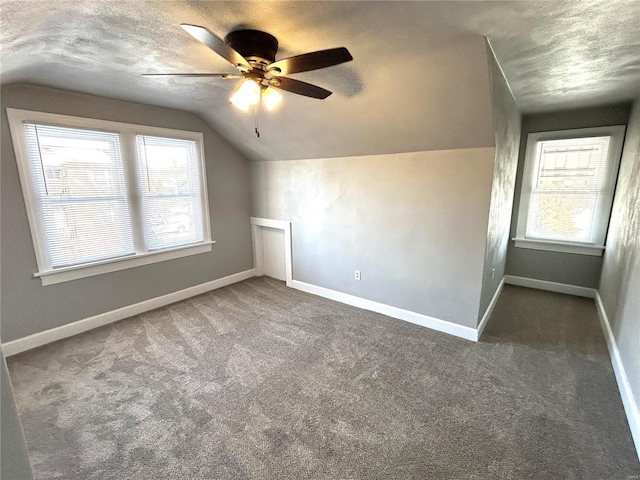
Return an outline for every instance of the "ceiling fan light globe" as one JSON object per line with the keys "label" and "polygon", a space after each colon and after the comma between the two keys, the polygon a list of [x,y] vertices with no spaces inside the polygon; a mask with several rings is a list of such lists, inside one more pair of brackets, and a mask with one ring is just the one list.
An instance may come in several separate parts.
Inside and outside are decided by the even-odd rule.
{"label": "ceiling fan light globe", "polygon": [[257,104],[260,100],[260,87],[254,80],[245,80],[235,93],[231,96],[230,101],[236,107],[246,112],[250,106]]}
{"label": "ceiling fan light globe", "polygon": [[264,104],[268,111],[270,111],[278,105],[282,99],[282,95],[274,89],[269,86],[262,94],[262,100]]}

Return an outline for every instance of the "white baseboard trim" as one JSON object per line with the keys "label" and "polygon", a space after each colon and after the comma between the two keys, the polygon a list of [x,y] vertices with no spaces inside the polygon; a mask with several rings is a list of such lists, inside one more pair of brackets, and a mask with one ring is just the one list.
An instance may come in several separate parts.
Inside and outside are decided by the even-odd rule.
{"label": "white baseboard trim", "polygon": [[606,340],[611,360],[624,408],[639,459],[640,459],[640,411],[629,382],[624,366],[617,347],[615,337],[611,328],[609,320],[603,305],[599,292],[596,291],[596,305],[600,321]]}
{"label": "white baseboard trim", "polygon": [[496,305],[498,299],[505,283],[505,278],[503,277],[495,292],[493,297],[482,318],[478,326],[477,331],[477,340],[479,340],[488,321]]}
{"label": "white baseboard trim", "polygon": [[87,318],[2,344],[2,348],[5,355],[7,357],[59,340],[142,313],[213,290],[250,278],[255,276],[255,269],[250,269],[242,272],[174,292]]}
{"label": "white baseboard trim", "polygon": [[540,280],[523,277],[509,275],[505,275],[504,282],[508,284],[513,285],[537,289],[572,295],[590,298],[596,298],[596,289],[591,288]]}
{"label": "white baseboard trim", "polygon": [[372,311],[442,332],[473,341],[477,341],[478,335],[476,329],[456,324],[436,318],[384,304],[348,294],[336,291],[295,280],[292,280],[292,288],[333,300],[367,310]]}

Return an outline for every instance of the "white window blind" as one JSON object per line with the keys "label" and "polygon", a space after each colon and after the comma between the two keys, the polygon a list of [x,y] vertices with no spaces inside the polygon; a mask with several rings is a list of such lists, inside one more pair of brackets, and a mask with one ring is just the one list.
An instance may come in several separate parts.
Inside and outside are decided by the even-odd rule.
{"label": "white window blind", "polygon": [[142,190],[144,221],[145,243],[150,250],[203,241],[203,236],[199,162],[197,152],[197,145],[195,141],[140,135],[136,136],[138,161]]}
{"label": "white window blind", "polygon": [[609,148],[609,137],[545,141],[538,143],[538,167],[532,191],[527,220],[526,237],[561,241],[595,243],[597,234],[599,208],[602,202],[607,180],[607,155]]}
{"label": "white window blind", "polygon": [[25,128],[37,207],[41,213],[47,253],[52,268],[61,267],[134,254],[134,250],[119,139],[117,134],[112,133],[44,125],[26,124]]}

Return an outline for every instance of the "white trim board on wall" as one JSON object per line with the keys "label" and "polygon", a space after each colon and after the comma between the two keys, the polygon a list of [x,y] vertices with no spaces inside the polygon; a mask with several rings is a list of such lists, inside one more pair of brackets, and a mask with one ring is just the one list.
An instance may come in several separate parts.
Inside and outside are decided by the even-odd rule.
{"label": "white trim board on wall", "polygon": [[503,277],[496,290],[493,297],[477,327],[477,340],[479,340],[491,316],[496,305],[501,292],[505,283],[505,278]]}
{"label": "white trim board on wall", "polygon": [[136,315],[158,308],[235,283],[251,278],[255,276],[255,269],[251,269],[171,293],[90,317],[2,344],[2,348],[6,357],[13,355],[50,343],[66,338]]}
{"label": "white trim board on wall", "polygon": [[263,228],[269,228],[278,229],[284,231],[284,247],[285,269],[285,279],[287,287],[292,287],[292,249],[291,222],[279,220],[250,217],[252,238],[256,276],[261,276],[265,274],[264,244],[263,241]]}
{"label": "white trim board on wall", "polygon": [[433,317],[406,310],[396,307],[355,296],[341,292],[294,280],[292,283],[292,288],[367,310],[372,311],[395,318],[472,341],[477,341],[478,337],[478,331],[473,328],[460,325]]}
{"label": "white trim board on wall", "polygon": [[596,290],[592,288],[578,286],[554,282],[509,275],[505,275],[504,282],[507,284],[543,290],[590,298],[596,298]]}
{"label": "white trim board on wall", "polygon": [[614,334],[611,328],[609,320],[603,305],[599,292],[596,292],[595,300],[600,321],[603,330],[612,364],[622,401],[638,456],[640,460],[640,411],[632,390],[621,358],[618,350]]}

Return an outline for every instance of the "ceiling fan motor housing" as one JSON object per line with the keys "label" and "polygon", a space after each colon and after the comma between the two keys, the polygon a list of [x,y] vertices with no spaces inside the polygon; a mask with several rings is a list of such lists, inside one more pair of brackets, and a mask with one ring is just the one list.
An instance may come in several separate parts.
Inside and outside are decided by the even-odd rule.
{"label": "ceiling fan motor housing", "polygon": [[278,42],[276,38],[268,33],[256,30],[244,29],[246,30],[236,30],[227,34],[224,39],[225,43],[242,55],[246,59],[253,64],[261,65],[263,70],[269,64],[274,62],[278,46]]}

